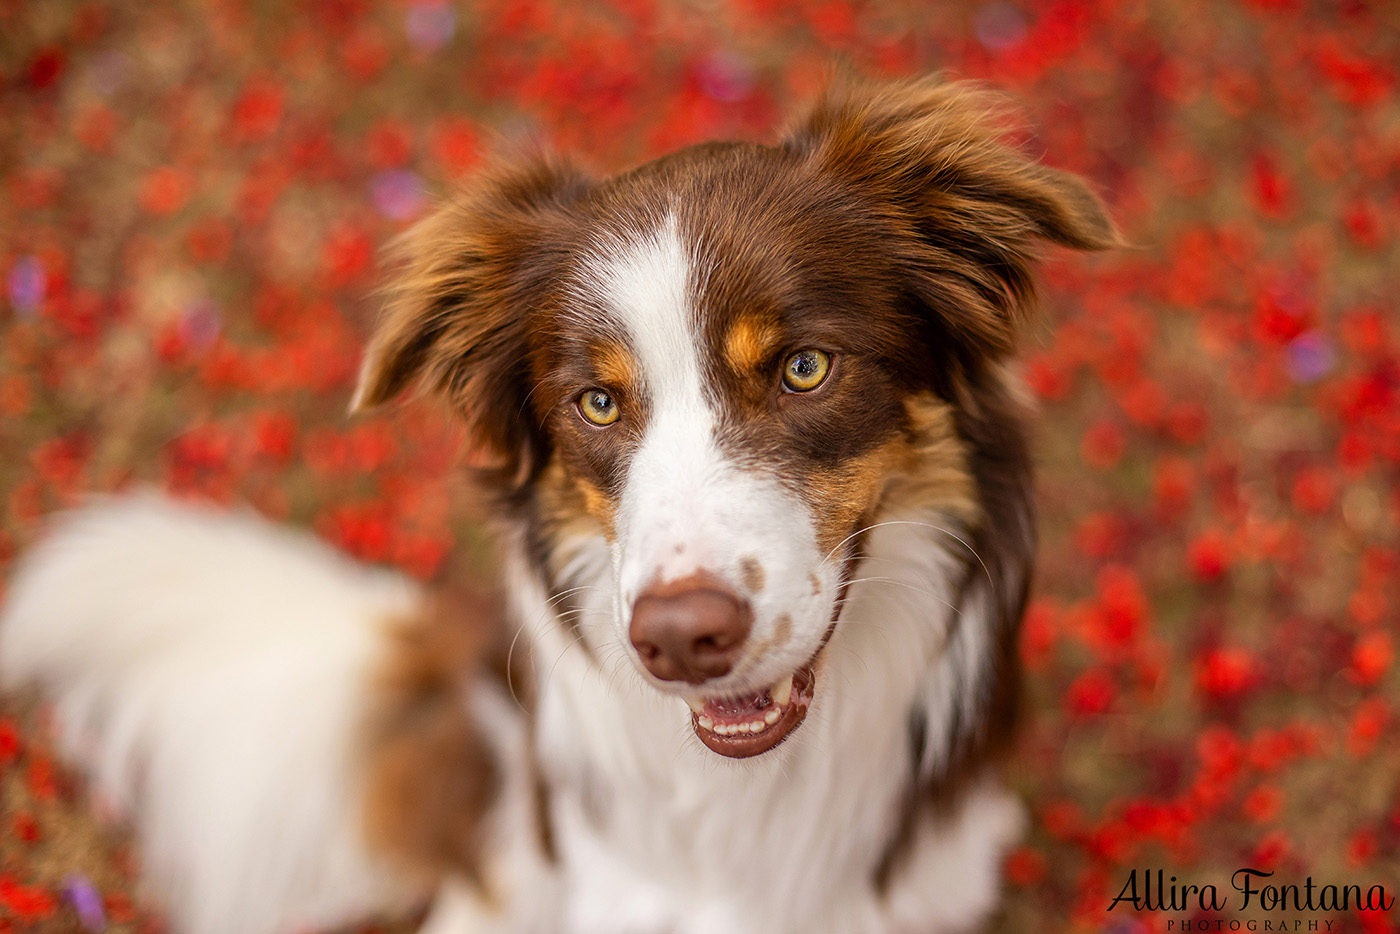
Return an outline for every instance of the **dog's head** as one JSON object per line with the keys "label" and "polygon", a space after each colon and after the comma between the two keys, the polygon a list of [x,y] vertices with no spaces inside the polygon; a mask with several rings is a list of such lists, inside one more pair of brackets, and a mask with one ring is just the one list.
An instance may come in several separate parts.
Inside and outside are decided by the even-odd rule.
{"label": "dog's head", "polygon": [[893,502],[942,512],[969,528],[986,521],[989,490],[975,475],[976,445],[962,419],[999,380],[1029,307],[1037,240],[1094,250],[1116,237],[1098,202],[1078,179],[1037,164],[1004,141],[995,99],[963,85],[915,82],[831,93],[778,145],[713,144],[694,147],[598,182],[561,163],[538,156],[501,169],[419,224],[407,237],[405,272],[365,360],[356,406],[376,405],[415,383],[446,396],[501,465],[496,483],[546,553],[579,536],[607,539],[616,609],[610,631],[584,633],[598,655],[620,645],[656,689],[686,697],[701,741],[726,756],[751,756],[775,747],[802,719],[815,687],[814,663],[834,628],[863,530]]}

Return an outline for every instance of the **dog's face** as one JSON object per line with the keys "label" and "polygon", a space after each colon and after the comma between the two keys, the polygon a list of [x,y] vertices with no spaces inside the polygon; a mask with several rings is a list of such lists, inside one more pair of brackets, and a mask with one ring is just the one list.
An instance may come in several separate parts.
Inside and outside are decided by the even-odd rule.
{"label": "dog's face", "polygon": [[500,483],[547,556],[580,537],[605,537],[611,556],[615,609],[609,630],[582,632],[598,658],[621,646],[650,684],[689,701],[696,735],[716,753],[743,758],[773,749],[800,723],[815,691],[818,656],[836,625],[862,532],[893,499],[973,525],[986,511],[956,410],[970,406],[1013,345],[1018,318],[1030,296],[1031,242],[1038,237],[1085,249],[1106,245],[1114,236],[1096,201],[1076,179],[1036,165],[996,138],[984,96],[961,87],[914,83],[827,98],[781,146],[731,144],[694,147],[601,183],[546,161],[527,160],[424,221],[407,239],[408,265],[396,299],[366,359],[357,403],[376,404],[418,379],[447,395],[503,463]]}

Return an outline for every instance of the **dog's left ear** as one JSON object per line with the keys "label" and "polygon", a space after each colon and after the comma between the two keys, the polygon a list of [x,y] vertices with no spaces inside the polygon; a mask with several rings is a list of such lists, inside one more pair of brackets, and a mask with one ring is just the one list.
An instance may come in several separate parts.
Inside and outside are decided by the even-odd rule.
{"label": "dog's left ear", "polygon": [[817,171],[838,175],[868,197],[870,205],[895,229],[889,246],[905,275],[912,299],[936,313],[950,333],[981,357],[994,360],[1012,351],[1022,321],[1032,307],[1037,240],[1084,250],[1104,249],[1121,242],[1100,201],[1079,177],[1038,164],[1006,139],[1009,109],[1001,97],[970,83],[947,83],[926,79],[888,85],[839,87],[828,92],[788,135],[784,147],[811,161]]}

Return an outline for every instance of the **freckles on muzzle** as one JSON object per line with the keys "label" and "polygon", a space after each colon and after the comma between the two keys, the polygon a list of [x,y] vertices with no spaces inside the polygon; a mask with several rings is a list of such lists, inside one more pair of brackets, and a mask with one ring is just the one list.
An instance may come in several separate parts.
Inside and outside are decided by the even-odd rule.
{"label": "freckles on muzzle", "polygon": [[[750,601],[717,576],[702,570],[681,578],[648,585],[634,602],[627,635],[644,668],[658,681],[699,686],[730,674],[748,647],[754,622],[754,610]],[[712,751],[731,758],[750,758],[775,748],[802,722],[813,698],[815,682],[814,658],[770,685],[736,694],[710,695],[701,688],[686,699],[691,709],[691,725],[700,741]]]}

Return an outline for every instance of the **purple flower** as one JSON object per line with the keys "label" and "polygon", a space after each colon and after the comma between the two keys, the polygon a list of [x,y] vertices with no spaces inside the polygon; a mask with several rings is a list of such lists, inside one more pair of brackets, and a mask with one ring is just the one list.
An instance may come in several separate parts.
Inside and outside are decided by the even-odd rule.
{"label": "purple flower", "polygon": [[439,0],[411,4],[405,16],[405,30],[410,43],[417,48],[427,52],[435,51],[448,43],[454,35],[456,26],[456,14],[452,8]]}
{"label": "purple flower", "polygon": [[84,928],[90,931],[105,931],[107,927],[102,897],[100,893],[87,877],[79,873],[72,873],[65,877],[63,891],[75,910]]}
{"label": "purple flower", "polygon": [[30,318],[36,313],[43,299],[47,283],[47,276],[40,260],[32,256],[21,257],[12,267],[8,279],[8,295],[11,303],[21,317]]}
{"label": "purple flower", "polygon": [[409,170],[386,170],[376,174],[371,181],[371,196],[376,207],[384,216],[397,220],[404,220],[414,216],[420,208],[423,200],[422,186],[417,175]]}

